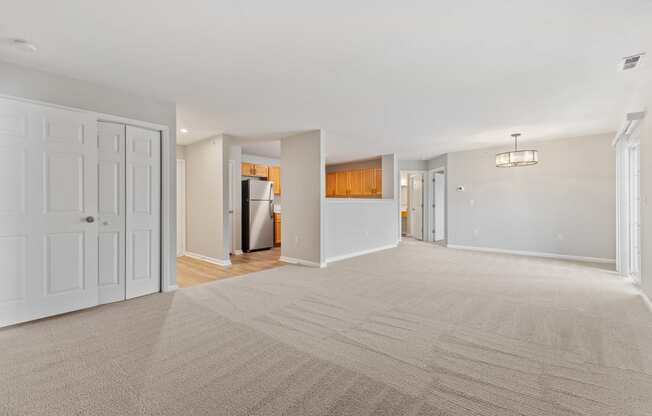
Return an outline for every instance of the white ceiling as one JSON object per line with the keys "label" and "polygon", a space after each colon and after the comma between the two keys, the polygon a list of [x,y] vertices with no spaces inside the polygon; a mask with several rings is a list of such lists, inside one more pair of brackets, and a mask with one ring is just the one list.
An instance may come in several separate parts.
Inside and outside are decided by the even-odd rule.
{"label": "white ceiling", "polygon": [[334,162],[396,151],[401,158],[425,158],[451,151],[511,143],[508,134],[516,130],[524,132],[524,141],[616,131],[636,83],[651,79],[651,65],[635,70],[638,74],[618,72],[619,58],[646,50],[652,60],[652,2],[648,0],[446,1],[331,0],[318,2],[301,0],[252,1],[68,0],[2,0],[0,37],[23,37],[38,44],[39,50],[33,54],[0,49],[0,59],[177,102],[179,126],[190,130],[178,138],[183,144],[219,133],[250,137],[282,137],[283,132],[320,128],[326,131],[328,161]]}

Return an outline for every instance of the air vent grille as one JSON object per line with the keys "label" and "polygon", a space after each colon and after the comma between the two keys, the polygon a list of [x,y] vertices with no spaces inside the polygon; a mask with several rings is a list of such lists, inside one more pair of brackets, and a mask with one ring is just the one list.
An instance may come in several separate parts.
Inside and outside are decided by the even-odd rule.
{"label": "air vent grille", "polygon": [[623,58],[623,61],[622,70],[627,70],[635,68],[639,64],[641,59],[644,54],[642,53],[640,54],[639,54]]}

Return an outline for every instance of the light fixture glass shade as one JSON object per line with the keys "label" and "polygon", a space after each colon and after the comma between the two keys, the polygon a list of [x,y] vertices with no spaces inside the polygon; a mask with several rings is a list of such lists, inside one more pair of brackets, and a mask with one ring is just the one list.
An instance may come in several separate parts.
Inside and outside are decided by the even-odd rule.
{"label": "light fixture glass shade", "polygon": [[496,154],[496,167],[514,167],[534,165],[534,164],[538,163],[538,152],[535,150],[520,150],[516,151],[513,151]]}

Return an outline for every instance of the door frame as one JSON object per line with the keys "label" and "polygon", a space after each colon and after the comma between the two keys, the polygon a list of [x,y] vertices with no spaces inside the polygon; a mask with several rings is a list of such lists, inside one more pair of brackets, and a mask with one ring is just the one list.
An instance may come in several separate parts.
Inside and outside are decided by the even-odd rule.
{"label": "door frame", "polygon": [[[181,214],[181,229],[177,228],[177,236],[181,236],[181,256],[185,255],[186,243],[186,164],[184,159],[176,159],[177,169],[181,166],[181,170],[176,172],[177,174],[181,173],[182,186],[181,190],[177,188],[177,198],[179,197],[179,193],[181,193],[182,199],[182,213],[177,212],[177,217]],[[179,248],[177,243],[177,256],[179,255],[178,250]],[[178,180],[177,183],[178,186]]]}
{"label": "door frame", "polygon": [[[177,289],[176,280],[176,162],[172,162],[176,157],[176,142],[171,143],[170,126],[138,120],[125,117],[108,114],[36,100],[4,94],[0,94],[1,98],[71,111],[79,112],[91,115],[99,122],[112,122],[159,131],[161,135],[161,195],[160,206],[161,210],[160,231],[160,263],[161,277],[160,287],[162,292],[169,292]],[[174,280],[174,284],[169,283]]]}
{"label": "door frame", "polygon": [[[641,284],[640,256],[638,260],[638,270],[632,270],[632,259],[635,254],[631,252],[633,235],[632,229],[633,196],[631,191],[632,179],[631,150],[636,147],[640,153],[640,122],[646,116],[645,112],[627,113],[626,122],[616,136],[612,144],[616,151],[616,266],[617,272],[631,279],[637,285]],[[639,225],[641,208],[639,199],[638,214]],[[637,240],[640,248],[640,233]]]}
{"label": "door frame", "polygon": [[[426,176],[426,172],[421,171],[419,172],[412,172],[408,173],[408,221],[410,224],[409,228],[410,232],[409,236],[419,241],[428,241],[426,235],[425,230],[426,220],[425,222],[424,210],[426,203],[426,193],[425,188]],[[421,239],[415,237],[414,232],[411,221],[413,221],[411,207],[412,209],[412,185],[413,178],[418,176],[421,180]]]}
{"label": "door frame", "polygon": [[445,166],[444,167],[429,170],[428,178],[430,185],[430,189],[428,193],[428,205],[429,209],[428,220],[428,228],[430,230],[428,242],[429,241],[435,242],[435,234],[434,230],[436,229],[434,206],[435,202],[434,184],[435,174],[443,174],[445,179],[444,184],[444,236],[443,241],[447,241],[447,205],[446,201],[447,197],[447,174]]}

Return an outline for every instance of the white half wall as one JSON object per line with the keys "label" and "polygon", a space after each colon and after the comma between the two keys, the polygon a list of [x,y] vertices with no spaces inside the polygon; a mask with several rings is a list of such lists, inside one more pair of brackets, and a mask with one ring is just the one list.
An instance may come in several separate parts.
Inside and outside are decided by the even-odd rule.
{"label": "white half wall", "polygon": [[323,130],[316,130],[281,139],[281,179],[283,196],[282,219],[281,225],[282,229],[281,260],[317,266],[325,265],[324,242],[325,168],[325,139]]}
{"label": "white half wall", "polygon": [[[611,260],[615,259],[615,218],[615,154],[611,144],[614,134],[606,134],[525,144],[521,147],[537,149],[539,153],[539,163],[533,166],[514,168],[495,168],[495,153],[509,147],[449,153],[447,163],[448,245],[458,246],[531,252]],[[457,186],[464,186],[464,191],[457,191]]]}
{"label": "white half wall", "polygon": [[325,235],[326,259],[327,263],[396,246],[398,242],[395,230],[397,220],[395,203],[394,199],[347,199],[327,198],[325,216]]}

